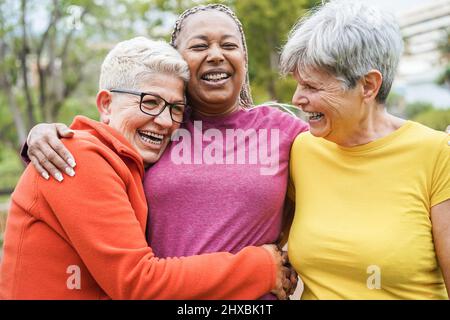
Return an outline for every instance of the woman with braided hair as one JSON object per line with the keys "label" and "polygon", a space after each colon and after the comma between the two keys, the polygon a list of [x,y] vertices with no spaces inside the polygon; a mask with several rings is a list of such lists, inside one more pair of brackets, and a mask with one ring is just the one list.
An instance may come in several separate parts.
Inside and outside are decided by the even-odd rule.
{"label": "woman with braided hair", "polygon": [[[224,5],[196,6],[186,11],[179,17],[172,34],[171,44],[177,49],[188,64],[191,76],[187,86],[188,119],[177,132],[158,162],[147,170],[144,180],[144,187],[149,208],[147,231],[148,242],[158,257],[179,257],[220,251],[237,252],[246,246],[274,243],[279,239],[282,228],[282,218],[288,182],[289,154],[292,142],[299,133],[308,129],[307,124],[288,114],[267,106],[253,108],[248,79],[248,61],[245,37],[241,24],[231,9]],[[65,137],[64,128],[42,124],[30,131],[28,155],[40,173],[48,170],[55,178],[58,168],[65,171],[72,156],[56,138],[56,131]],[[265,299],[274,299],[273,295],[265,295]],[[55,159],[51,163],[45,159]],[[63,180],[60,172],[58,178]]]}

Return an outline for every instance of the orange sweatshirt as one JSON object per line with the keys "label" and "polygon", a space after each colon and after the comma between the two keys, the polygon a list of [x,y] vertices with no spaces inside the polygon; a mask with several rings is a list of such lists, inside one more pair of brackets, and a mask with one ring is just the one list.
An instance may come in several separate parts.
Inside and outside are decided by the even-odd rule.
{"label": "orange sweatshirt", "polygon": [[27,167],[14,191],[5,234],[4,253],[0,268],[0,299],[238,299],[255,299],[270,291],[275,285],[275,267],[273,259],[265,249],[250,246],[235,255],[222,252],[188,257],[161,259],[155,257],[145,238],[145,229],[148,212],[142,184],[144,170],[142,159],[126,140],[117,131],[106,125],[81,116],[75,118],[71,128],[76,130],[74,138],[63,140],[66,146],[78,160],[75,177],[66,177],[61,184],[53,179],[45,181],[31,165]]}

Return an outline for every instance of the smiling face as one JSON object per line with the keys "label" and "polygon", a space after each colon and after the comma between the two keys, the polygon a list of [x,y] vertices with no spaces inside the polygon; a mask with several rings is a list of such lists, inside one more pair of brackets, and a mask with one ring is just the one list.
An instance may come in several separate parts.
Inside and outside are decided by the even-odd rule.
{"label": "smiling face", "polygon": [[[169,143],[171,135],[180,125],[171,120],[170,112],[167,106],[162,113],[156,117],[145,114],[139,109],[140,96],[123,93],[111,93],[105,90],[101,90],[97,96],[97,104],[103,121],[118,131],[126,138],[142,157],[145,165],[152,164],[158,160]],[[184,81],[180,78],[173,75],[159,74],[151,77],[140,87],[138,91],[155,93],[170,103],[184,103]],[[151,104],[150,97],[144,97],[143,103]]]}
{"label": "smiling face", "polygon": [[353,129],[359,125],[365,116],[365,111],[362,107],[363,101],[363,89],[359,82],[355,88],[344,90],[341,82],[334,77],[324,72],[318,72],[314,70],[294,71],[294,77],[297,82],[297,87],[292,100],[293,104],[299,107],[306,113],[308,121],[310,125],[310,131],[314,136],[323,138],[339,144]]}
{"label": "smiling face", "polygon": [[191,76],[187,89],[187,94],[191,105],[200,112],[207,114],[224,114],[232,112],[238,108],[239,95],[245,79],[245,56],[241,39],[241,35],[234,20],[225,13],[215,10],[199,11],[185,19],[176,44],[178,50],[189,65]]}

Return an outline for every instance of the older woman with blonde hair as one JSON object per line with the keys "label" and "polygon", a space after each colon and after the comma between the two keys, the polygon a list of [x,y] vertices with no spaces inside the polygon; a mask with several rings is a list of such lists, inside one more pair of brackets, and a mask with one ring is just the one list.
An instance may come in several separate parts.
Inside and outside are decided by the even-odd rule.
{"label": "older woman with blonde hair", "polygon": [[298,83],[292,102],[307,114],[311,132],[299,134],[293,145],[290,165],[295,194],[296,209],[289,239],[289,258],[305,283],[303,299],[447,299],[450,291],[450,151],[447,134],[433,130],[413,121],[407,121],[392,115],[386,110],[385,103],[391,88],[402,50],[402,38],[397,24],[390,14],[356,1],[330,1],[301,20],[292,31],[281,55],[281,68],[284,73],[292,73]]}
{"label": "older woman with blonde hair", "polygon": [[6,229],[4,251],[0,272],[0,299],[254,299],[272,290],[279,298],[285,298],[290,270],[282,265],[285,260],[274,245],[250,246],[232,254],[224,252],[177,258],[159,259],[148,245],[145,236],[148,214],[142,181],[145,167],[159,160],[169,141],[171,135],[183,120],[185,105],[184,89],[189,77],[188,65],[169,44],[140,37],[119,43],[107,56],[102,66],[97,103],[102,123],[83,117],[76,117],[71,127],[75,133],[73,139],[64,139],[64,144],[77,159],[77,174],[61,184],[55,180],[44,180],[33,166],[28,166],[14,191]]}

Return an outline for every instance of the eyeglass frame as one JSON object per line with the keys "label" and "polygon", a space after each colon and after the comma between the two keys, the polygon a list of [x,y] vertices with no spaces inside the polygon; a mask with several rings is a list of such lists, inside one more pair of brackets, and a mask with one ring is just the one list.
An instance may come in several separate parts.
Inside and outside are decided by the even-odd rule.
{"label": "eyeglass frame", "polygon": [[[140,111],[147,115],[155,117],[159,116],[166,108],[168,106],[169,106],[169,110],[170,116],[172,121],[176,123],[181,124],[185,123],[184,116],[182,122],[178,121],[173,118],[172,110],[173,106],[177,105],[182,106],[186,109],[187,105],[186,103],[171,103],[166,100],[159,95],[155,93],[149,92],[140,92],[131,90],[121,89],[111,89],[110,92],[115,93],[122,93],[135,95],[140,97],[139,107]],[[142,107],[143,99],[146,95],[150,95],[158,98],[164,101],[164,105],[161,109],[157,114],[151,114],[147,112],[144,111]]]}

